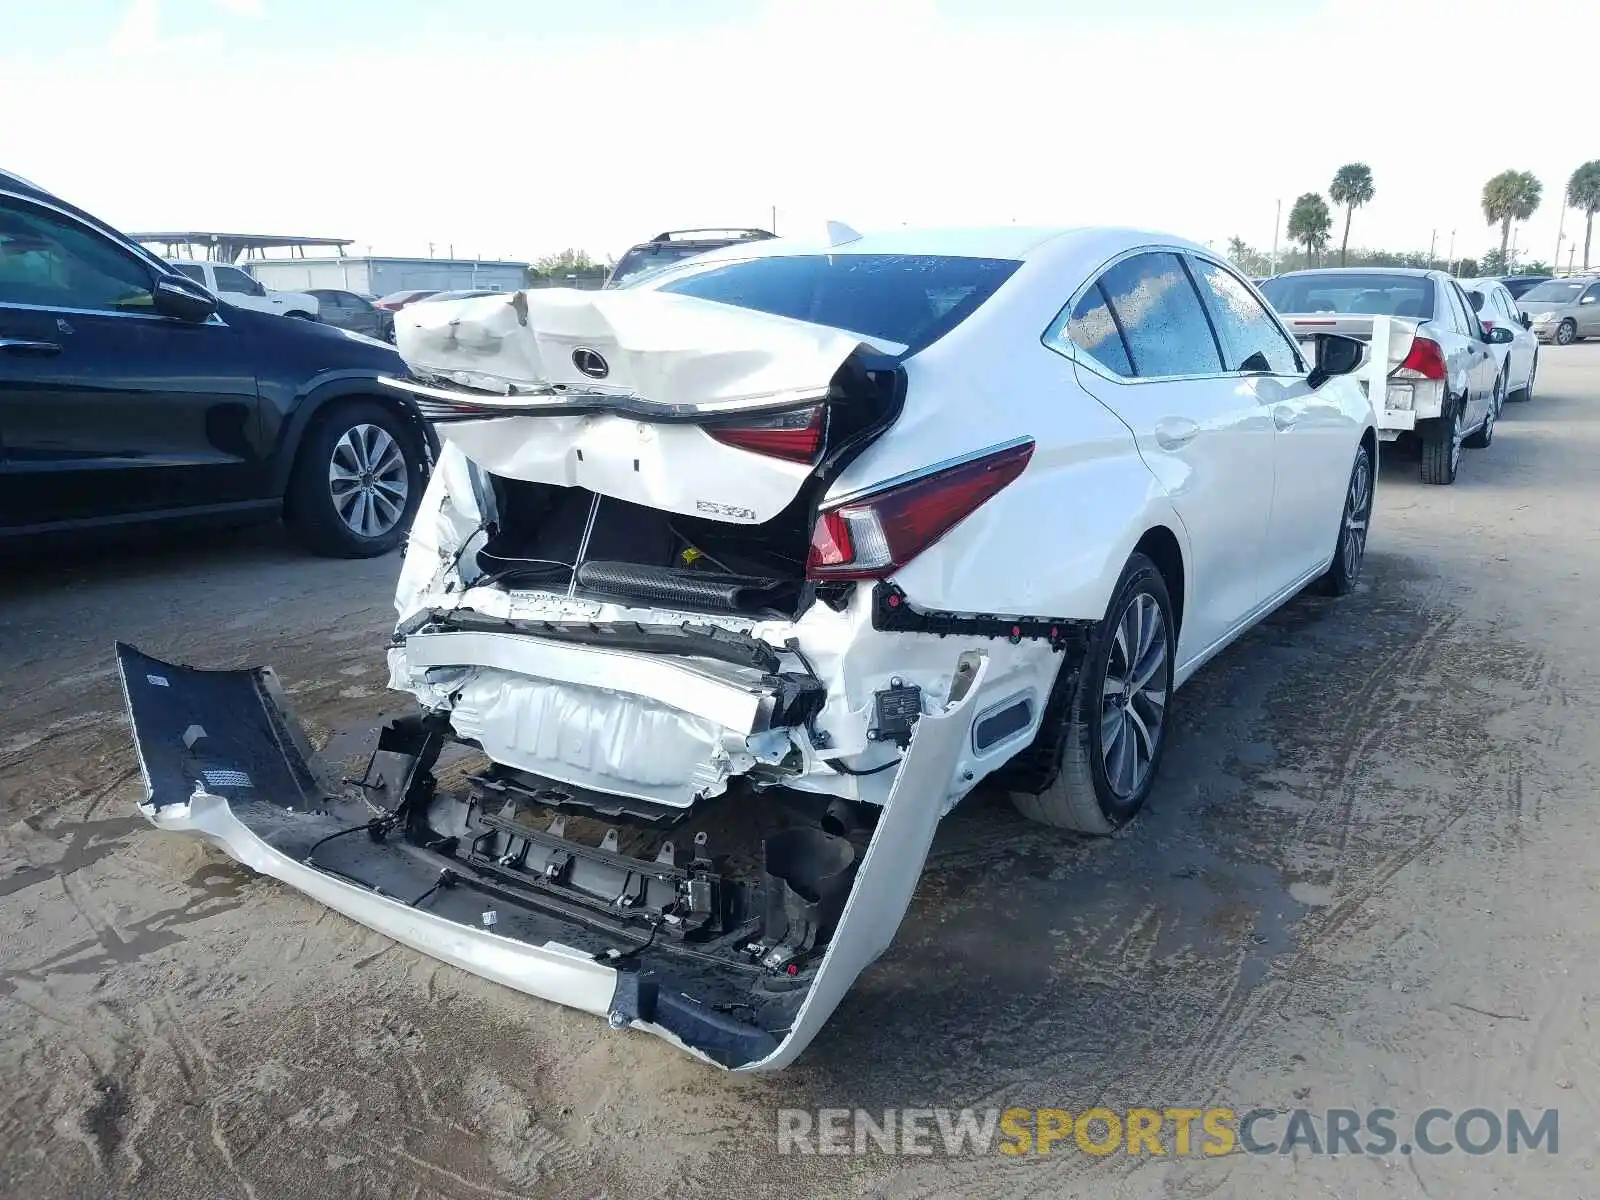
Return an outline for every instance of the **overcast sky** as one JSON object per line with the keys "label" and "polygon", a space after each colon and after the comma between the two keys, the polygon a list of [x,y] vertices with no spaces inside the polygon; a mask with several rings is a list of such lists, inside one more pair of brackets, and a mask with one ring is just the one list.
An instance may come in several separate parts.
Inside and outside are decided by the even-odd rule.
{"label": "overcast sky", "polygon": [[[487,0],[0,0],[0,162],[125,229],[186,228],[353,237],[362,251],[528,257],[574,245],[604,256],[667,227],[767,223],[775,205],[781,230],[835,217],[863,229],[903,224],[1136,224],[1223,244],[1233,235],[1270,247],[1277,200],[1326,187],[1339,163],[1365,160],[1375,175],[1376,200],[1356,214],[1351,244],[1425,250],[1437,230],[1437,252],[1479,253],[1499,243],[1477,206],[1484,179],[1508,166],[1536,173],[1546,200],[1516,240],[1540,259],[1553,256],[1565,179],[1580,161],[1600,157],[1594,64],[1600,61],[1600,3],[1394,0]],[[1541,61],[1567,62],[1539,85]],[[1567,214],[1566,232],[1582,237],[1581,215]]]}

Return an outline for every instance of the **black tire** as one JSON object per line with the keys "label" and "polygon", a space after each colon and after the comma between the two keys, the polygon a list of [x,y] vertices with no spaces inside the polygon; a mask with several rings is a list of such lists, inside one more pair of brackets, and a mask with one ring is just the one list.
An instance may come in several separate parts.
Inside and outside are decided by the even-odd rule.
{"label": "black tire", "polygon": [[1559,345],[1570,345],[1577,341],[1575,322],[1570,317],[1560,323],[1555,335],[1555,342]]}
{"label": "black tire", "polygon": [[[1013,804],[1024,817],[1058,828],[1107,836],[1133,818],[1142,807],[1157,776],[1170,723],[1173,672],[1177,630],[1165,581],[1154,562],[1137,552],[1130,559],[1085,656],[1074,695],[1067,710],[1059,773],[1048,787],[1040,793],[1012,793]],[[1152,647],[1141,664],[1136,655],[1133,666],[1149,673],[1144,688],[1126,688],[1115,697],[1106,696],[1107,679],[1115,666],[1130,682],[1136,678],[1125,659],[1129,638],[1123,622],[1136,608],[1141,619],[1149,619],[1151,604],[1160,617],[1161,659],[1157,664]],[[1112,720],[1118,721],[1110,747],[1118,765],[1119,777],[1127,760],[1115,752],[1125,739],[1130,754],[1140,745],[1148,748],[1144,773],[1137,775],[1137,759],[1123,786],[1114,785],[1108,776],[1107,747],[1101,740]],[[1137,736],[1137,729],[1156,725],[1148,740]],[[1137,725],[1120,714],[1133,710]],[[1158,706],[1153,699],[1158,689],[1161,699]]]}
{"label": "black tire", "polygon": [[[293,532],[312,552],[329,557],[364,558],[386,554],[401,543],[415,514],[426,480],[426,458],[419,430],[396,411],[377,401],[357,399],[335,402],[313,419],[298,448],[285,499],[285,516]],[[347,476],[353,461],[351,451],[371,448],[374,461],[381,460],[383,471],[356,472],[356,479],[333,480],[335,469]],[[395,468],[381,440],[369,430],[379,430],[400,456],[400,468]],[[380,518],[371,522],[361,519],[369,512]],[[403,496],[397,485],[404,479]]]}
{"label": "black tire", "polygon": [[1453,397],[1447,397],[1441,417],[1424,422],[1425,427],[1421,432],[1422,449],[1420,474],[1423,484],[1448,485],[1455,483],[1459,466],[1461,439],[1462,411],[1460,401]]}
{"label": "black tire", "polygon": [[1530,370],[1528,379],[1524,387],[1507,394],[1507,401],[1517,403],[1525,403],[1531,401],[1538,367],[1538,354],[1537,349]]}
{"label": "black tire", "polygon": [[1343,596],[1353,591],[1361,574],[1374,500],[1376,476],[1371,453],[1363,442],[1357,450],[1345,496],[1333,561],[1328,570],[1318,581],[1320,591],[1329,596]]}
{"label": "black tire", "polygon": [[1492,444],[1495,426],[1504,404],[1504,376],[1497,377],[1489,410],[1480,429],[1465,438],[1462,444],[1468,448],[1481,449],[1486,448]]}

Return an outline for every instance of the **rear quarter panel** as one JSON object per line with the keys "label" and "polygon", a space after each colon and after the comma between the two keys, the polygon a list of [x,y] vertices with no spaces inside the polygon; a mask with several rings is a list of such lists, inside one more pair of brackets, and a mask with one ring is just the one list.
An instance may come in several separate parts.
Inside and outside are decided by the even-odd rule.
{"label": "rear quarter panel", "polygon": [[1100,620],[1131,551],[1149,527],[1165,524],[1187,552],[1185,535],[1166,496],[1141,458],[1129,429],[1077,386],[1071,362],[1039,344],[1048,316],[1037,328],[994,330],[967,326],[907,361],[908,389],[904,411],[893,429],[852,464],[831,489],[835,497],[1021,436],[1035,440],[1033,455],[1023,474],[894,576],[914,606],[953,612]]}

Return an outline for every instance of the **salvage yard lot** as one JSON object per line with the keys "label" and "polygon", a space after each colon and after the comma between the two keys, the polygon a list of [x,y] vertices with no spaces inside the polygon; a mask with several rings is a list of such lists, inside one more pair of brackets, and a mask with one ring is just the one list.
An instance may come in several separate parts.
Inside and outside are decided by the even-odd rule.
{"label": "salvage yard lot", "polygon": [[[975,795],[943,826],[910,913],[890,953],[863,976],[798,1066],[774,1077],[733,1077],[694,1063],[667,1044],[504,990],[401,948],[194,843],[150,831],[132,808],[140,789],[110,655],[113,637],[170,660],[217,667],[272,662],[302,718],[344,758],[400,699],[383,690],[395,557],[356,563],[308,559],[275,529],[126,551],[0,561],[0,1144],[0,1195],[287,1196],[1066,1195],[1578,1195],[1594,1167],[1600,1095],[1586,1005],[1600,990],[1595,773],[1600,754],[1600,344],[1543,350],[1534,402],[1508,407],[1491,449],[1467,452],[1454,488],[1424,488],[1412,460],[1384,463],[1365,581],[1347,601],[1300,597],[1198,675],[1177,700],[1178,724],[1149,810],[1117,839],[1091,843],[1025,823],[999,796]],[[1560,1154],[1481,1158],[1100,1160],[1072,1152],[1034,1159],[776,1158],[776,1108],[1002,1105],[1082,1107],[1153,1106],[1560,1109]]]}

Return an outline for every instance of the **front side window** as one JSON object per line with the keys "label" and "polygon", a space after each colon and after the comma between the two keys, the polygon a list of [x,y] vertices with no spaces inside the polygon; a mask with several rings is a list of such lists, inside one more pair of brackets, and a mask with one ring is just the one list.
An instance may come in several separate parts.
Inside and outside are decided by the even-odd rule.
{"label": "front side window", "polygon": [[225,293],[237,293],[249,295],[258,294],[257,286],[254,280],[242,271],[230,266],[218,265],[213,268],[218,290]]}
{"label": "front side window", "polygon": [[1590,286],[1579,303],[1591,303],[1600,302],[1600,283]]}
{"label": "front side window", "polygon": [[206,287],[206,280],[204,272],[200,266],[190,263],[172,263],[171,266],[181,274],[193,281]]}
{"label": "front side window", "polygon": [[93,311],[150,311],[152,303],[152,271],[145,263],[107,238],[49,210],[9,201],[0,203],[0,302]]}
{"label": "front side window", "polygon": [[1098,281],[1123,333],[1133,373],[1142,377],[1154,377],[1220,373],[1222,366],[1217,344],[1197,293],[1178,255],[1168,252],[1150,252],[1136,255],[1110,267]]}
{"label": "front side window", "polygon": [[1303,374],[1300,358],[1291,341],[1246,285],[1218,264],[1191,258],[1197,283],[1224,348],[1224,368],[1229,371],[1265,370],[1275,375]]}

